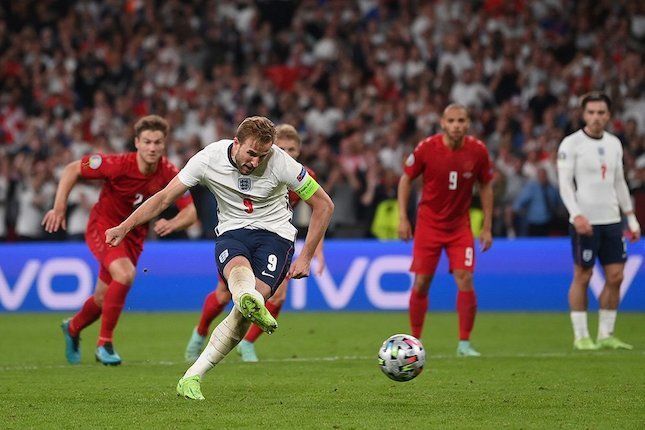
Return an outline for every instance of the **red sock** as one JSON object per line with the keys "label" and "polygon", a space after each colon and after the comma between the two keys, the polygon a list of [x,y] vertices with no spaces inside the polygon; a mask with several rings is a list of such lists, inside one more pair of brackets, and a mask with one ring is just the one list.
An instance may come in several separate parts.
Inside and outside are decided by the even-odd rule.
{"label": "red sock", "polygon": [[207,336],[211,322],[219,315],[227,304],[228,303],[220,303],[216,296],[216,292],[214,291],[208,294],[204,302],[200,320],[197,330],[198,334],[202,336]]}
{"label": "red sock", "polygon": [[473,328],[477,309],[477,303],[476,296],[474,291],[458,291],[457,298],[457,309],[459,321],[459,340],[469,340],[471,332]]}
{"label": "red sock", "polygon": [[83,329],[91,324],[101,316],[102,309],[95,303],[94,296],[90,296],[85,302],[83,306],[73,317],[70,322],[69,327],[70,336],[77,337]]}
{"label": "red sock", "polygon": [[424,323],[425,317],[427,312],[429,299],[427,293],[422,293],[412,290],[409,301],[409,316],[412,335],[417,338],[420,338]]}
{"label": "red sock", "polygon": [[117,323],[122,310],[124,306],[126,297],[129,290],[130,286],[118,282],[113,280],[109,285],[105,295],[102,313],[101,329],[100,329],[98,345],[100,346],[108,342],[112,342],[113,332]]}
{"label": "red sock", "polygon": [[[254,324],[249,328],[249,329],[244,339],[249,342],[253,343],[263,332],[261,328]],[[269,301],[265,303],[267,309],[273,317],[277,319],[281,309],[282,305],[283,304],[277,305]]]}

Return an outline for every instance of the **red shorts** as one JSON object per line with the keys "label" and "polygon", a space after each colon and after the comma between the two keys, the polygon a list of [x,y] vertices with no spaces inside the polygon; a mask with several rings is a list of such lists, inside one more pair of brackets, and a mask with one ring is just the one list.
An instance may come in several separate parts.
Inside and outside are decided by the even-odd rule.
{"label": "red shorts", "polygon": [[445,248],[449,261],[450,272],[459,269],[473,272],[475,265],[474,240],[469,226],[462,227],[452,230],[442,230],[431,227],[418,225],[415,232],[413,248],[413,260],[410,270],[415,273],[433,275],[440,260],[441,250]]}
{"label": "red shorts", "polygon": [[127,258],[136,266],[138,260],[143,248],[141,241],[131,239],[127,236],[119,245],[112,247],[105,243],[105,231],[112,227],[100,222],[90,219],[85,236],[86,243],[100,265],[99,275],[99,279],[108,284],[110,283],[112,279],[108,270],[110,264],[117,259],[122,258]]}

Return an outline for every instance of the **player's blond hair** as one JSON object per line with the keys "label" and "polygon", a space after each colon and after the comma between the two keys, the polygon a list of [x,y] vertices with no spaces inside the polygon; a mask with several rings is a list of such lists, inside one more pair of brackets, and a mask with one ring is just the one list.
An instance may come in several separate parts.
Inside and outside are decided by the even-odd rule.
{"label": "player's blond hair", "polygon": [[138,139],[142,132],[147,130],[154,131],[161,131],[166,138],[170,129],[168,122],[163,118],[157,115],[149,115],[139,119],[136,123],[134,127],[135,135]]}
{"label": "player's blond hair", "polygon": [[282,139],[295,141],[299,147],[301,144],[301,140],[296,128],[289,124],[282,124],[277,126],[276,127],[276,140]]}
{"label": "player's blond hair", "polygon": [[274,143],[276,138],[276,128],[272,121],[265,117],[256,116],[252,117],[249,117],[242,121],[236,132],[236,136],[239,143],[244,143],[249,137],[261,144],[265,144]]}

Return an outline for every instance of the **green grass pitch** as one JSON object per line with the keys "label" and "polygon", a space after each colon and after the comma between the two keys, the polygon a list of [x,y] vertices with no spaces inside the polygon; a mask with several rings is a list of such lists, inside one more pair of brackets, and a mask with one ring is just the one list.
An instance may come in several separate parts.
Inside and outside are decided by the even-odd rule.
{"label": "green grass pitch", "polygon": [[[196,313],[140,314],[125,312],[119,324],[115,344],[125,363],[113,369],[94,363],[93,351],[98,327],[94,325],[82,334],[82,365],[67,366],[63,353],[63,339],[59,326],[62,314],[0,314],[0,429],[47,428],[259,428],[272,429],[295,428],[329,429],[426,428],[535,428],[608,429],[645,428],[645,314],[619,313],[617,332],[625,340],[635,345],[635,351],[574,353],[571,349],[571,330],[567,314],[480,313],[472,342],[485,356],[472,359],[455,358],[457,322],[454,314],[429,313],[422,341],[429,353],[424,373],[409,383],[390,382],[376,365],[377,350],[384,339],[394,333],[407,331],[406,313],[285,313],[279,318],[280,327],[274,335],[261,337],[256,344],[261,363],[243,364],[234,352],[207,375],[202,385],[206,402],[190,402],[175,395],[175,384],[187,367],[183,362],[183,348],[198,317]],[[591,327],[594,334],[596,315],[591,315]]]}

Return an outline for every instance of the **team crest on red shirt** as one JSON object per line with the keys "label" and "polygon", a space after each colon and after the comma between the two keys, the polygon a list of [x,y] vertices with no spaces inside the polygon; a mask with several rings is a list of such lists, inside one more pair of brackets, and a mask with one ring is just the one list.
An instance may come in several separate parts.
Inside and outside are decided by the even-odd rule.
{"label": "team crest on red shirt", "polygon": [[252,187],[252,183],[250,178],[239,178],[238,181],[238,188],[242,191],[249,191]]}
{"label": "team crest on red shirt", "polygon": [[410,154],[406,160],[405,164],[407,165],[405,166],[410,166],[414,165],[415,161],[415,159],[414,154]]}
{"label": "team crest on red shirt", "polygon": [[97,154],[90,156],[88,162],[89,167],[94,170],[98,169],[101,165],[102,163],[102,159],[101,155]]}

